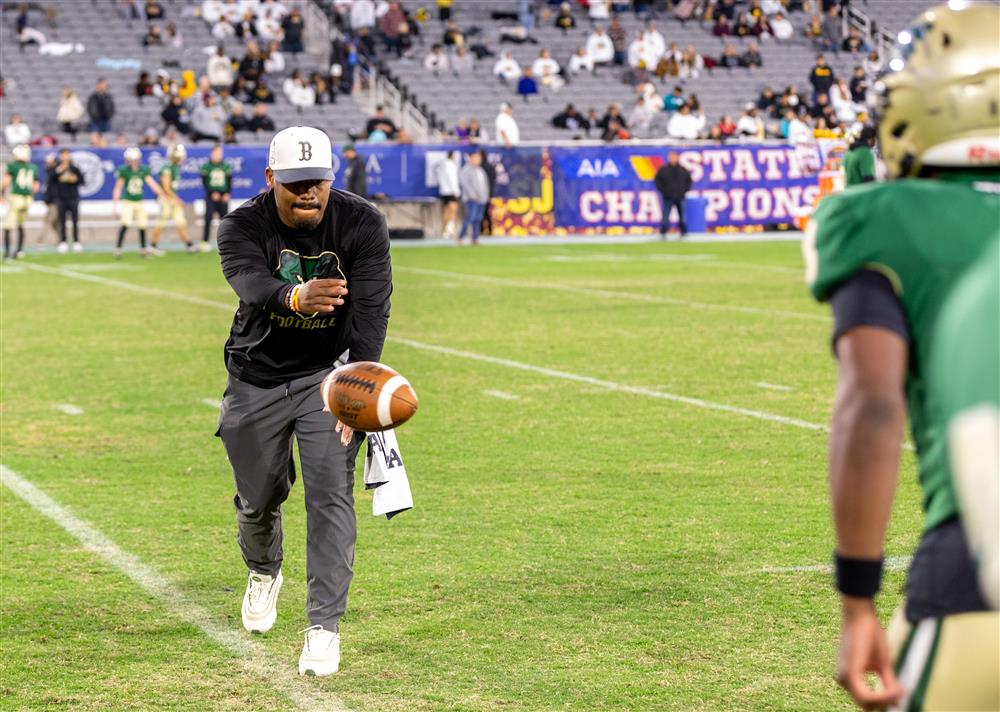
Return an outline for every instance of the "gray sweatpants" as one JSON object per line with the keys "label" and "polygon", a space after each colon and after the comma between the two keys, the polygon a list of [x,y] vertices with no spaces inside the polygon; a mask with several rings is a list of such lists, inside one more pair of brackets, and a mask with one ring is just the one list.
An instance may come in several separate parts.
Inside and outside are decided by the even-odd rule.
{"label": "gray sweatpants", "polygon": [[355,459],[364,435],[357,434],[349,447],[345,448],[334,430],[336,419],[324,411],[319,386],[329,369],[270,389],[259,388],[230,376],[220,411],[219,431],[233,469],[237,493],[234,499],[237,515],[239,545],[248,569],[269,575],[277,574],[282,562],[282,503],[286,500],[296,476],[291,439],[297,440],[304,487],[307,516],[307,549],[306,554],[308,590],[307,613],[310,624],[334,630],[346,609],[348,590],[353,574],[356,528],[353,494]]}

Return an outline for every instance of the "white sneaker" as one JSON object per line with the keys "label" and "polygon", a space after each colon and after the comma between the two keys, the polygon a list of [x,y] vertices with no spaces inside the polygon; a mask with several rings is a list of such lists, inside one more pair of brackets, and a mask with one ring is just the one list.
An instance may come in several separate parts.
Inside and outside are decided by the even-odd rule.
{"label": "white sneaker", "polygon": [[15,255],[15,259],[24,259],[25,255],[25,253],[22,249],[21,251],[18,251]]}
{"label": "white sneaker", "polygon": [[69,251],[69,247],[68,243],[64,242],[60,242],[57,248],[58,253],[64,254]]}
{"label": "white sneaker", "polygon": [[161,257],[166,255],[165,251],[155,246],[151,246],[148,251],[149,255],[157,257]]}
{"label": "white sneaker", "polygon": [[74,242],[72,247],[72,251],[76,253],[81,253],[83,252],[83,248],[82,244],[78,242]]}
{"label": "white sneaker", "polygon": [[340,654],[340,639],[339,632],[331,632],[318,625],[302,631],[305,635],[305,642],[299,661],[299,675],[327,676],[335,673],[339,670]]}
{"label": "white sneaker", "polygon": [[242,606],[242,620],[244,628],[250,632],[264,633],[271,629],[276,619],[276,607],[277,599],[283,580],[280,570],[275,578],[270,576],[249,571],[248,582]]}
{"label": "white sneaker", "polygon": [[210,243],[206,242],[201,242],[199,245],[199,250],[203,253],[208,253],[212,251],[214,247]]}

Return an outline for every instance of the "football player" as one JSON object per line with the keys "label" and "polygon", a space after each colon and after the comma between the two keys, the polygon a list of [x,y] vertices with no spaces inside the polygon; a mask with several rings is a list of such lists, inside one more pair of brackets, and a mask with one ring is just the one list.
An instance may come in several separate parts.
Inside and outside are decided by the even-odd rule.
{"label": "football player", "polygon": [[112,194],[112,214],[116,217],[119,213],[119,199],[124,196],[124,207],[121,213],[121,222],[114,256],[119,259],[122,254],[122,247],[127,229],[133,227],[139,229],[140,255],[147,256],[146,241],[146,230],[148,219],[143,203],[144,189],[147,185],[157,196],[161,196],[161,190],[150,175],[149,169],[141,164],[142,156],[140,149],[136,147],[128,147],[124,153],[125,163],[116,170],[117,179]]}
{"label": "football player", "polygon": [[[0,190],[0,205],[9,197],[7,212],[3,223],[4,259],[13,257],[20,259],[24,257],[23,247],[24,243],[24,224],[35,193],[39,190],[38,167],[31,163],[31,151],[29,145],[21,144],[14,147],[11,154],[14,160],[9,162],[4,173]],[[15,252],[11,253],[11,229],[17,228],[17,244]]]}
{"label": "football player", "polygon": [[159,202],[159,217],[153,228],[151,238],[151,253],[158,256],[165,254],[158,246],[162,228],[169,222],[173,222],[188,252],[197,251],[189,236],[185,211],[185,203],[176,192],[179,185],[180,165],[186,157],[186,148],[181,144],[174,144],[168,151],[169,162],[163,165],[160,171],[159,180],[161,191]]}
{"label": "football player", "polygon": [[[900,34],[900,55],[890,63],[892,72],[880,81],[879,140],[891,181],[857,186],[822,201],[802,243],[813,297],[831,303],[834,316],[833,344],[838,364],[838,382],[829,447],[831,495],[836,536],[835,579],[841,598],[842,619],[837,680],[863,709],[1000,709],[996,655],[1000,642],[996,613],[988,612],[962,526],[946,450],[942,416],[927,399],[927,366],[940,309],[963,271],[978,259],[995,234],[1000,207],[1000,6],[951,3],[925,12],[910,31]],[[924,528],[908,577],[905,603],[891,628],[892,648],[877,616],[873,598],[880,588],[886,530],[891,512],[907,410],[919,462],[919,479],[923,494]],[[872,689],[866,673],[874,673],[880,682]],[[993,655],[968,655],[968,651],[991,650]]]}
{"label": "football player", "polygon": [[210,236],[210,228],[214,215],[218,215],[220,220],[228,214],[232,179],[232,165],[223,159],[223,149],[221,145],[216,145],[212,149],[209,161],[202,164],[200,171],[205,192],[205,208],[203,232],[203,239],[201,245],[201,252],[207,252],[211,250]]}

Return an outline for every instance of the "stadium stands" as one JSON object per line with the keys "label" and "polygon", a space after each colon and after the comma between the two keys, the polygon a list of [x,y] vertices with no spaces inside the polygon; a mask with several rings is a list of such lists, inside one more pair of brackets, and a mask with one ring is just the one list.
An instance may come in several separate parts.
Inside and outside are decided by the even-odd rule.
{"label": "stadium stands", "polygon": [[[307,78],[315,71],[331,82],[331,60],[379,70],[447,136],[464,120],[479,120],[490,139],[501,102],[512,103],[522,140],[601,138],[603,131],[556,128],[551,120],[571,103],[581,116],[603,117],[611,104],[619,104],[622,116],[633,125],[615,138],[708,137],[724,115],[737,125],[741,112],[769,86],[779,97],[789,85],[797,88],[803,111],[814,105],[808,77],[823,40],[806,36],[811,23],[821,24],[824,7],[837,7],[832,1],[699,0],[685,23],[676,18],[670,0],[638,3],[650,13],[619,12],[627,46],[653,17],[667,47],[693,48],[707,65],[695,76],[646,77],[641,69],[610,65],[572,75],[566,70],[574,53],[586,46],[593,27],[585,0],[568,3],[516,0],[463,0],[451,4],[451,17],[468,50],[458,59],[447,26],[427,4],[408,0],[399,4],[412,28],[405,53],[392,51],[400,39],[391,37],[388,48],[377,18],[392,4],[363,0],[266,0],[268,9],[280,5],[327,12],[331,26],[300,55],[285,54],[285,68],[267,72],[267,83],[276,100],[265,108],[277,127],[301,121],[325,127],[337,141],[362,133],[370,100],[367,94],[339,95],[337,103],[310,106],[309,91],[282,91],[295,68]],[[147,71],[155,85],[158,72],[182,83],[184,69],[193,72],[192,83],[205,74],[207,61],[220,41],[228,57],[238,63],[247,52],[245,40],[202,19],[201,12],[221,0],[160,0],[164,17],[150,22],[141,16],[141,0],[79,0],[71,3],[30,2],[26,22],[13,4],[3,5],[3,114],[20,113],[36,138],[49,133],[64,144],[72,137],[60,129],[56,116],[63,87],[71,86],[84,104],[99,76],[107,78],[117,111],[107,140],[137,141],[146,130],[164,131],[161,113],[167,98],[154,96],[139,100],[134,89],[140,71]],[[740,15],[764,12],[785,8],[795,34],[787,39],[713,36],[715,14],[732,10],[734,28]],[[508,50],[521,67],[530,67],[545,48],[564,71],[558,78],[540,78],[540,93],[525,101],[517,94],[517,81],[505,83],[493,76],[493,65]],[[902,28],[914,11],[908,0],[881,0],[860,5],[879,26]],[[863,64],[865,53],[838,49],[825,54],[837,78],[851,79],[855,67]],[[697,96],[690,121],[671,122],[661,103],[677,84],[685,101]],[[735,65],[753,43],[759,45],[759,67],[716,66],[728,45]],[[449,67],[433,73],[423,61],[436,43],[444,43]],[[769,137],[787,137],[787,125],[776,112],[764,112],[763,124]],[[855,120],[841,117],[819,135],[839,134],[858,125]],[[200,101],[192,84],[178,107],[192,114]],[[241,13],[261,7],[258,0],[226,0]],[[154,24],[165,45],[144,46],[143,38]],[[375,20],[372,33],[350,25],[368,13]],[[240,143],[266,140],[262,135],[238,131],[233,138]],[[649,110],[637,108],[638,92],[645,88]],[[171,47],[171,24],[182,41]],[[818,113],[810,110],[806,125],[815,126]],[[252,114],[251,99],[245,101],[244,114]],[[18,37],[36,41],[19,48]],[[615,1],[614,7],[624,9],[633,3]]]}

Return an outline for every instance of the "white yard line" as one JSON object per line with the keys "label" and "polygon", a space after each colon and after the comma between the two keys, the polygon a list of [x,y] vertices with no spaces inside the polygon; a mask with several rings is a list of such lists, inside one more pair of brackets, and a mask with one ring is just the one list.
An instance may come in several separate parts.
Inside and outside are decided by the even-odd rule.
{"label": "white yard line", "polygon": [[72,404],[60,403],[62,404],[53,404],[53,408],[67,415],[74,416],[84,415],[84,409]]}
{"label": "white yard line", "polygon": [[[393,335],[387,340],[417,349],[497,365],[597,387],[606,390],[631,394],[679,403],[708,410],[718,411],[815,431],[828,432],[828,426],[798,419],[648,388],[619,383],[488,355],[425,343]],[[30,268],[66,277],[81,279],[121,289],[210,307],[231,312],[233,307],[225,304],[169,291],[141,286],[97,276],[31,264]]]}
{"label": "white yard line", "polygon": [[793,390],[791,387],[783,385],[769,383],[767,382],[754,382],[754,385],[761,388],[766,389],[784,392],[790,392]]}
{"label": "white yard line", "polygon": [[676,298],[623,291],[591,288],[557,284],[549,282],[533,282],[481,275],[424,268],[396,266],[392,269],[397,272],[464,280],[471,282],[520,289],[536,289],[546,291],[558,291],[592,297],[657,304],[665,304],[700,309],[759,315],[787,319],[802,319],[827,323],[830,319],[828,315],[786,310],[701,302]]}
{"label": "white yard line", "polygon": [[519,400],[520,396],[508,392],[490,389],[487,389],[480,392],[484,395],[504,400]]}
{"label": "white yard line", "polygon": [[[300,709],[330,712],[351,712],[345,704],[325,690],[318,689],[310,680],[298,677],[293,657],[272,664],[273,656],[260,644],[241,633],[186,596],[179,588],[159,571],[119,546],[91,524],[77,516],[26,479],[6,466],[0,464],[0,483],[14,494],[75,538],[83,547],[126,576],[177,616],[197,628],[215,643],[241,659],[245,670],[257,676],[284,695]],[[233,607],[238,605],[238,595],[233,593]]]}
{"label": "white yard line", "polygon": [[200,402],[205,405],[212,408],[217,409],[221,408],[221,400],[210,398],[203,398]]}
{"label": "white yard line", "polygon": [[[817,572],[832,573],[833,569],[832,564],[814,564],[807,565],[784,567],[764,567],[753,572],[754,573],[786,573],[809,572]],[[893,556],[886,558],[884,568],[891,571],[907,569],[911,563],[912,557],[908,556]]]}

